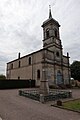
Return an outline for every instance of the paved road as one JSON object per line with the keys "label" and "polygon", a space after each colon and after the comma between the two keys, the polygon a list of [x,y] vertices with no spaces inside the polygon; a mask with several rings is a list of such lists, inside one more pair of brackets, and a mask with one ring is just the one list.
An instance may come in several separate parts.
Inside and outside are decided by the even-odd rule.
{"label": "paved road", "polygon": [[[78,113],[65,110],[53,107],[52,107],[48,104],[43,104],[37,101],[29,99],[30,98],[26,98],[18,95],[18,90],[0,90],[0,115],[3,120],[80,120],[80,114]],[[79,92],[80,94],[80,89]]]}

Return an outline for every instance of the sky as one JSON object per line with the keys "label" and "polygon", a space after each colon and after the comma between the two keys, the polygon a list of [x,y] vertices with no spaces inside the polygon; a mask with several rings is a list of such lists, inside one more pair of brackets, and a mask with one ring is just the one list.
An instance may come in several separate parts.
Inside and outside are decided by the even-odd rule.
{"label": "sky", "polygon": [[52,17],[59,22],[60,26],[61,24],[60,31],[60,38],[62,42],[63,48],[63,52],[65,56],[69,51],[70,59],[70,63],[71,63],[76,60],[80,61],[80,0],[0,0],[0,74],[6,74],[6,63],[7,63],[17,58],[20,51],[22,57],[23,56],[30,53],[31,53],[40,49],[44,46],[42,45],[43,35],[43,31],[41,27],[41,26],[45,20],[47,20],[49,16],[49,5],[51,5]]}

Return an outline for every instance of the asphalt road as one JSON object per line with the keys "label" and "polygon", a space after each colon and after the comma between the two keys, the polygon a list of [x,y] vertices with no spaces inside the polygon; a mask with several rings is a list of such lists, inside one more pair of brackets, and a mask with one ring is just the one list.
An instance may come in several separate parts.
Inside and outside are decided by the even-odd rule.
{"label": "asphalt road", "polygon": [[[49,106],[51,105],[49,104],[43,104],[37,101],[27,98],[23,97],[18,95],[18,90],[0,90],[0,115],[2,119],[3,120],[80,120],[80,114],[76,112],[73,112],[57,108]],[[80,91],[79,92],[80,94]]]}

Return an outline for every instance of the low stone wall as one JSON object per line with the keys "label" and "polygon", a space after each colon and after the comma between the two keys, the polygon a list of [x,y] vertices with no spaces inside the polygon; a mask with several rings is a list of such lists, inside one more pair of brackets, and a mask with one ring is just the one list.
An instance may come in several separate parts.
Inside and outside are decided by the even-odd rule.
{"label": "low stone wall", "polygon": [[50,91],[48,95],[39,94],[39,91],[33,90],[27,90],[29,91],[25,90],[27,91],[23,90],[19,90],[19,94],[20,96],[24,96],[38,101],[43,102],[53,101],[66,98],[71,98],[72,96],[72,92],[70,91]]}

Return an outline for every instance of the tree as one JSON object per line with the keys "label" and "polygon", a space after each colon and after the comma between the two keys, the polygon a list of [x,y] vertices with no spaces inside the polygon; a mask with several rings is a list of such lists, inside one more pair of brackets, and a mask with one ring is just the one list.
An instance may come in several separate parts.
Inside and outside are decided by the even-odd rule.
{"label": "tree", "polygon": [[74,61],[71,65],[71,77],[75,79],[76,80],[80,81],[80,61]]}
{"label": "tree", "polygon": [[6,79],[5,75],[1,74],[0,76],[0,80],[5,80]]}

